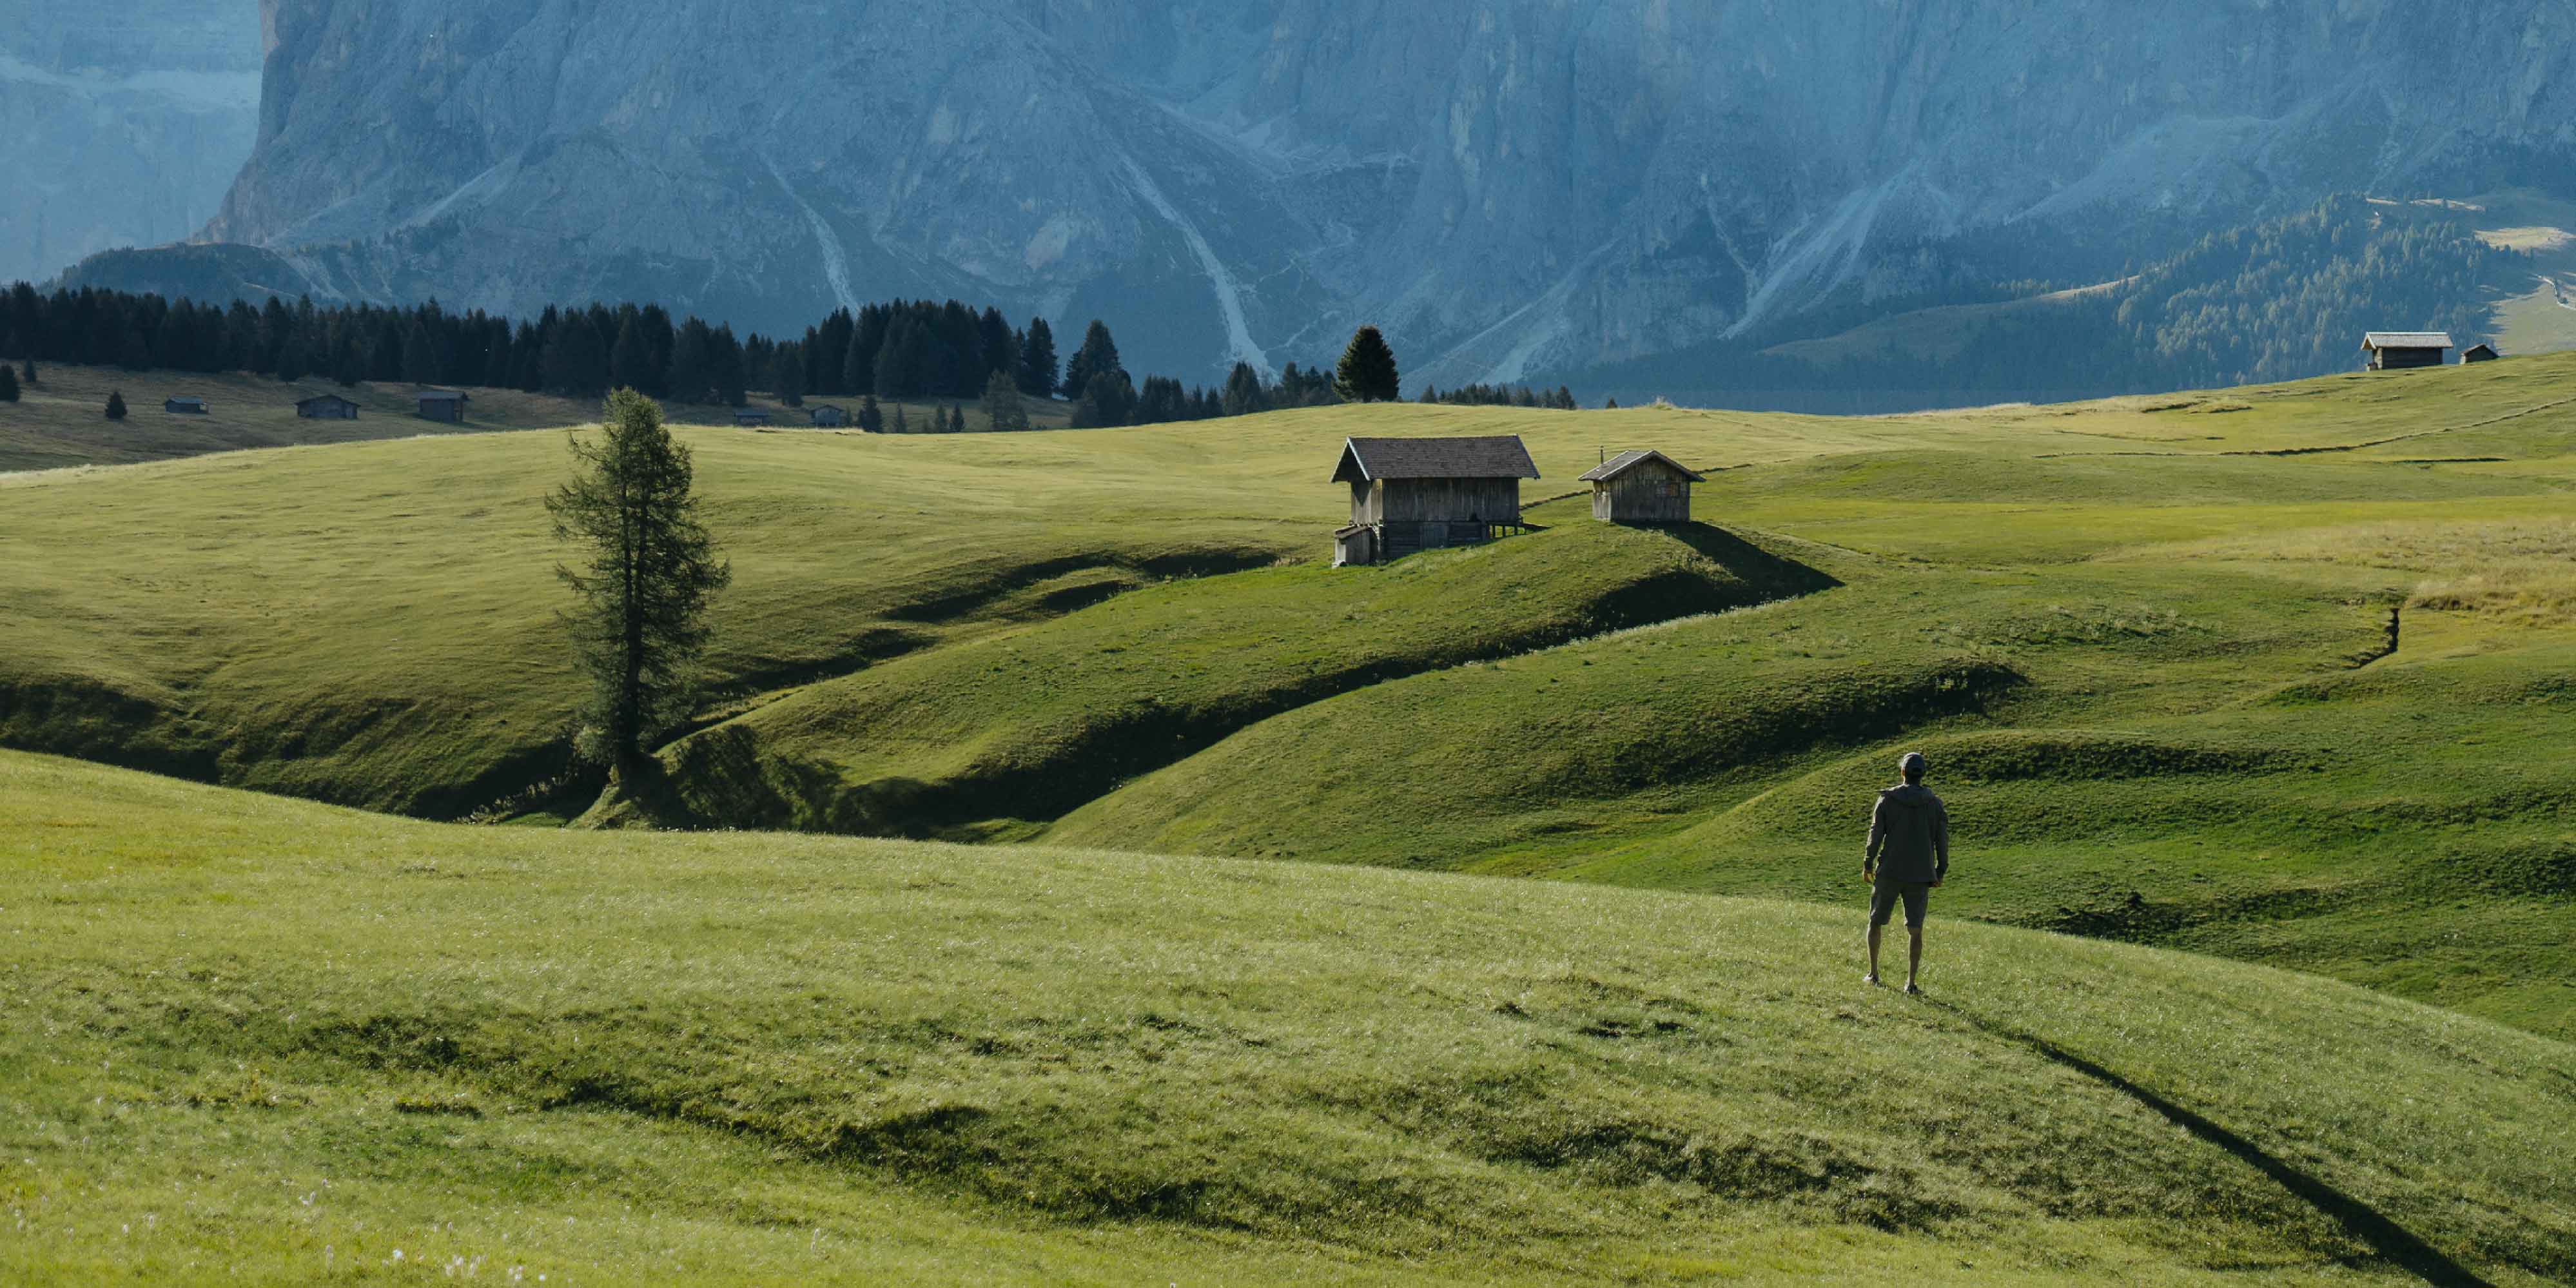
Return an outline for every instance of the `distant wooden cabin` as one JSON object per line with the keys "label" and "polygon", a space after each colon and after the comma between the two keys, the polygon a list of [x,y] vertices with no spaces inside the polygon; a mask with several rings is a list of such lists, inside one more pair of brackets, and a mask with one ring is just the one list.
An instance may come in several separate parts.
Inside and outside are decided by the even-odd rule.
{"label": "distant wooden cabin", "polygon": [[2480,343],[2464,351],[2461,360],[2463,365],[2496,361],[2501,355],[2490,343]]}
{"label": "distant wooden cabin", "polygon": [[2367,365],[2369,370],[2380,371],[2442,366],[2446,363],[2448,351],[2455,346],[2452,337],[2446,333],[2408,332],[2371,332],[2366,335],[2362,348],[2369,356]]}
{"label": "distant wooden cabin", "polygon": [[849,424],[849,415],[845,409],[835,405],[818,405],[808,410],[813,428],[840,428]]}
{"label": "distant wooden cabin", "polygon": [[418,415],[423,418],[449,423],[462,423],[466,417],[466,410],[471,398],[461,391],[423,390],[417,396]]}
{"label": "distant wooden cabin", "polygon": [[772,424],[772,413],[764,408],[744,407],[733,410],[733,421],[738,426],[766,426]]}
{"label": "distant wooden cabin", "polygon": [[209,413],[209,406],[203,398],[194,396],[181,396],[166,399],[164,405],[164,413],[178,415],[204,415]]}
{"label": "distant wooden cabin", "polygon": [[1705,481],[1704,476],[1685,467],[1656,450],[1625,451],[1580,477],[1593,485],[1593,516],[1601,521],[1625,524],[1685,524],[1691,520],[1691,484]]}
{"label": "distant wooden cabin", "polygon": [[295,405],[297,417],[308,419],[354,420],[359,418],[359,406],[355,402],[335,394],[323,394],[297,401]]}
{"label": "distant wooden cabin", "polygon": [[1422,550],[1484,543],[1521,526],[1519,482],[1541,477],[1522,442],[1515,436],[1424,439],[1358,438],[1348,439],[1332,479],[1351,489],[1351,525],[1336,533],[1336,564],[1367,564],[1396,559]]}

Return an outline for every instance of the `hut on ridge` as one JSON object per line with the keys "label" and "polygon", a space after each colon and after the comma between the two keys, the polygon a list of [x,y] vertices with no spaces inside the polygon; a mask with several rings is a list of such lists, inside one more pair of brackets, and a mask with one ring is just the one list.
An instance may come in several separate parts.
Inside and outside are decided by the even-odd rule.
{"label": "hut on ridge", "polygon": [[359,407],[354,401],[335,394],[322,394],[300,400],[295,405],[297,417],[307,419],[355,420],[359,418]]}
{"label": "hut on ridge", "polygon": [[734,410],[733,419],[736,426],[766,426],[772,423],[772,413],[765,408],[753,407],[741,407]]}
{"label": "hut on ridge", "polygon": [[1705,481],[1705,477],[1655,450],[1626,451],[1580,477],[1593,488],[1593,513],[1596,520],[1624,524],[1685,524],[1691,520],[1691,484]]}
{"label": "hut on ridge", "polygon": [[2361,349],[2368,354],[2367,369],[2377,371],[2443,366],[2454,343],[2450,334],[2435,332],[2371,332],[2366,335]]}
{"label": "hut on ridge", "polygon": [[2461,360],[2463,365],[2475,364],[2494,361],[2501,356],[2491,343],[2480,343],[2464,351]]}
{"label": "hut on ridge", "polygon": [[195,396],[178,396],[165,399],[164,410],[166,414],[189,415],[208,415],[209,407],[204,398]]}
{"label": "hut on ridge", "polygon": [[1374,564],[1429,549],[1484,543],[1521,528],[1519,481],[1541,476],[1517,435],[1428,439],[1349,438],[1331,480],[1351,487],[1351,523],[1336,533],[1336,566]]}
{"label": "hut on ridge", "polygon": [[848,423],[848,414],[845,409],[835,405],[823,404],[809,408],[809,415],[813,428],[842,428]]}

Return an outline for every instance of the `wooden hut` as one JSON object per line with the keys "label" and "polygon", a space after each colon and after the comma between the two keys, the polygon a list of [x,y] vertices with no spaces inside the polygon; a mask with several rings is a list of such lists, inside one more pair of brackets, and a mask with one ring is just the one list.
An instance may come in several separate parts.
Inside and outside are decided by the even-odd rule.
{"label": "wooden hut", "polygon": [[811,422],[814,428],[842,428],[850,422],[847,410],[838,406],[825,404],[808,409]]}
{"label": "wooden hut", "polygon": [[751,407],[742,407],[734,410],[733,419],[735,424],[742,427],[765,426],[772,424],[772,413],[765,408]]}
{"label": "wooden hut", "polygon": [[2461,360],[2463,365],[2474,364],[2494,361],[2501,357],[2499,353],[2490,343],[2480,343],[2464,351]]}
{"label": "wooden hut", "polygon": [[1691,484],[1705,481],[1704,476],[1687,468],[1656,450],[1626,451],[1580,477],[1593,485],[1593,514],[1597,520],[1625,524],[1675,524],[1691,521]]}
{"label": "wooden hut", "polygon": [[202,397],[192,396],[179,396],[166,399],[164,405],[164,413],[178,415],[204,415],[209,413],[209,406]]}
{"label": "wooden hut", "polygon": [[355,402],[335,394],[323,394],[297,401],[295,405],[297,417],[308,419],[353,420],[359,419],[359,407]]}
{"label": "wooden hut", "polygon": [[1351,524],[1336,535],[1336,563],[1380,563],[1423,550],[1484,543],[1521,526],[1519,481],[1541,477],[1522,442],[1516,435],[1427,439],[1355,438],[1347,440],[1332,480],[1351,487]]}
{"label": "wooden hut", "polygon": [[469,396],[461,391],[435,390],[423,390],[417,396],[418,415],[423,418],[449,423],[462,423],[465,419]]}
{"label": "wooden hut", "polygon": [[2366,334],[2362,349],[2369,355],[2367,366],[2369,370],[2379,371],[2441,366],[2445,364],[2449,350],[2454,347],[2452,337],[2445,333],[2407,332],[2371,332]]}

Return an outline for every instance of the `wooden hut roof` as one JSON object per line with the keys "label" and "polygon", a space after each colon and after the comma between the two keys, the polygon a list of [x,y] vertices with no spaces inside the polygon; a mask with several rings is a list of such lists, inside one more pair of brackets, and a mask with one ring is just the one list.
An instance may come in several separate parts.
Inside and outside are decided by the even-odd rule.
{"label": "wooden hut roof", "polygon": [[422,402],[436,401],[469,401],[469,396],[463,392],[447,390],[422,390],[416,396]]}
{"label": "wooden hut roof", "polygon": [[345,405],[354,407],[358,405],[351,400],[336,394],[325,393],[301,399],[296,402],[295,406],[302,407],[326,403]]}
{"label": "wooden hut roof", "polygon": [[2362,347],[2367,350],[2412,349],[2448,349],[2454,347],[2453,339],[2448,333],[2434,332],[2368,332]]}
{"label": "wooden hut roof", "polygon": [[1695,482],[1705,482],[1705,476],[1682,465],[1659,451],[1643,450],[1624,452],[1581,476],[1579,481],[1596,482],[1607,482],[1650,460],[1658,461]]}
{"label": "wooden hut roof", "polygon": [[1332,481],[1336,482],[1460,478],[1511,478],[1536,479],[1541,477],[1519,436],[1485,436],[1423,439],[1348,438]]}

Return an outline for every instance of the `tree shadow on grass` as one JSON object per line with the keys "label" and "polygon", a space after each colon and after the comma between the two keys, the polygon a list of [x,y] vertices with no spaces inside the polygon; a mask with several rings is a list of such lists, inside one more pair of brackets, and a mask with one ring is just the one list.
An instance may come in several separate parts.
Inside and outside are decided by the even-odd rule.
{"label": "tree shadow on grass", "polygon": [[1987,1035],[2014,1042],[2128,1097],[2196,1137],[2222,1149],[2263,1174],[2337,1224],[2346,1234],[2370,1247],[2376,1255],[2440,1288],[2493,1288],[2491,1282],[2468,1269],[2366,1203],[2268,1153],[2257,1144],[2103,1066],[2038,1037],[1985,1019],[1953,1004],[1933,1000],[1927,1004],[1958,1017]]}

